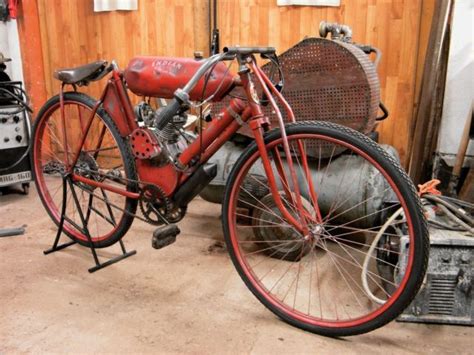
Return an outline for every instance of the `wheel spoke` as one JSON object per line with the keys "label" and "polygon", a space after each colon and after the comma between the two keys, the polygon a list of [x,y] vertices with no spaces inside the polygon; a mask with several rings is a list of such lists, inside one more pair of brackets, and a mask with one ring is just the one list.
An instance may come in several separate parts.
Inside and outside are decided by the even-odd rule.
{"label": "wheel spoke", "polygon": [[[394,298],[400,295],[399,288],[408,285],[399,281],[406,276],[420,278],[419,274],[411,275],[412,270],[400,270],[401,256],[412,252],[414,243],[422,240],[413,235],[413,220],[418,224],[416,228],[420,229],[420,220],[407,209],[407,198],[399,188],[406,180],[398,174],[398,168],[385,170],[389,163],[379,164],[387,155],[370,141],[357,138],[339,138],[348,136],[347,131],[334,129],[334,135],[303,133],[299,134],[288,132],[289,146],[296,175],[301,185],[300,190],[309,231],[304,235],[295,230],[277,208],[271,191],[264,177],[251,172],[262,172],[262,161],[257,149],[253,151],[234,168],[233,201],[229,201],[224,218],[233,221],[227,233],[236,249],[231,249],[244,272],[242,276],[266,306],[298,323],[303,323],[310,328],[315,324],[332,334],[338,334],[339,325],[348,324],[361,325],[385,312],[390,307],[398,307]],[[277,187],[283,191],[282,200],[289,213],[298,216],[290,183],[280,176]],[[404,206],[404,216],[391,222],[387,229],[386,223],[393,209],[397,209],[400,205]],[[266,151],[281,151],[281,138],[268,138]],[[281,156],[285,175],[289,174],[285,156]],[[318,207],[323,221],[313,217]],[[402,237],[408,238],[410,244],[402,246]],[[249,210],[248,215],[237,209],[243,206]],[[271,162],[274,174],[281,174]],[[308,154],[304,163],[301,151]],[[310,124],[301,124],[311,132]],[[317,200],[310,194],[312,186]],[[392,301],[379,303],[380,298]],[[305,163],[311,171],[306,174]],[[376,237],[378,245],[372,245]],[[369,171],[371,180],[366,179]],[[335,325],[326,328],[327,323]]]}
{"label": "wheel spoke", "polygon": [[[102,117],[103,113],[98,112],[92,119],[90,129],[86,132],[88,122],[92,112],[92,107],[76,94],[65,93],[64,100],[65,128],[62,124],[62,117],[60,111],[59,98],[43,116],[37,118],[38,122],[34,134],[33,151],[34,162],[38,173],[36,184],[45,206],[57,222],[61,214],[62,198],[62,175],[67,172],[65,159],[67,154],[70,163],[74,161],[74,156],[78,151],[77,163],[73,170],[74,173],[90,178],[122,185],[122,177],[135,176],[132,168],[126,166],[123,154],[125,142],[120,138],[120,134],[105,122],[108,118]],[[89,239],[81,230],[77,230],[74,225],[82,226],[80,215],[82,213],[93,241],[110,244],[117,240],[128,228],[119,228],[125,218],[131,222],[134,211],[123,211],[127,206],[125,202],[127,198],[118,194],[98,188],[91,187],[76,181],[74,184],[78,201],[77,206],[73,199],[69,187],[68,189],[66,210],[67,222],[64,227],[71,237],[85,243],[89,243]],[[85,143],[80,147],[82,136],[85,135]],[[67,146],[64,145],[64,134],[67,138]]]}

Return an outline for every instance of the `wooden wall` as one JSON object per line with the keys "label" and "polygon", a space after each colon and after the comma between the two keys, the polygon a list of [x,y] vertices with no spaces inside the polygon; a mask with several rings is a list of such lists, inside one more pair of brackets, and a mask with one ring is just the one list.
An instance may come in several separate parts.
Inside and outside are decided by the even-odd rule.
{"label": "wooden wall", "polygon": [[419,42],[420,15],[422,0],[342,0],[339,8],[324,7],[278,7],[275,0],[242,0],[240,1],[223,1],[221,8],[219,26],[222,36],[221,43],[259,45],[271,44],[281,51],[289,47],[306,36],[319,36],[318,28],[321,20],[346,24],[352,27],[354,42],[370,44],[382,50],[383,55],[378,70],[380,77],[383,101],[390,111],[390,117],[379,126],[381,141],[396,146],[405,164],[414,101],[417,57]]}
{"label": "wooden wall", "polygon": [[[322,7],[276,7],[276,0],[218,0],[218,25],[221,35],[221,46],[230,44],[253,45],[272,45],[283,51],[305,37],[318,35],[318,22],[325,20],[348,24],[352,27],[355,41],[374,45],[382,50],[383,56],[379,68],[383,100],[391,113],[390,118],[379,126],[382,142],[394,145],[400,153],[405,164],[414,107],[421,22],[422,3],[430,0],[341,0],[341,6],[336,8]],[[93,0],[36,0],[38,5],[47,93],[52,96],[58,89],[58,83],[51,78],[55,68],[73,66],[99,59],[115,59],[123,67],[134,54],[189,56],[196,50],[207,50],[208,43],[207,0],[139,0],[139,11],[93,13]],[[93,94],[98,94],[100,85],[92,84],[88,90]]]}
{"label": "wooden wall", "polygon": [[[138,11],[93,12],[93,0],[37,0],[41,26],[41,33],[47,90],[50,95],[56,93],[58,84],[52,77],[55,68],[74,66],[101,59],[111,60],[115,59],[121,67],[125,66],[133,55],[139,54],[148,55],[162,55],[191,56],[196,47],[208,46],[207,33],[207,28],[197,23],[194,13],[198,10],[203,15],[207,5],[207,0],[140,0]],[[94,85],[89,92],[97,94],[100,86]],[[204,39],[204,44],[199,43]]]}

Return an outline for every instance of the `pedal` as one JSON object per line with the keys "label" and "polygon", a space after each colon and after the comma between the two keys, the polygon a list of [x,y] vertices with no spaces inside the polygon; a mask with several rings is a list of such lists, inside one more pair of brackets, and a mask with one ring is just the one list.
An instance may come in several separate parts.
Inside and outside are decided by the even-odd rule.
{"label": "pedal", "polygon": [[168,225],[162,226],[158,228],[153,232],[152,243],[152,247],[156,249],[160,249],[173,243],[176,241],[176,236],[181,232],[177,225],[173,224]]}

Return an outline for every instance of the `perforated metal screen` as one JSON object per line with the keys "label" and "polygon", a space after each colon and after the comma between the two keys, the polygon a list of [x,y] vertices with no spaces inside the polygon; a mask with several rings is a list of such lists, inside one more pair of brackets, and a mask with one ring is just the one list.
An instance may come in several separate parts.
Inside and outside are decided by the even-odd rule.
{"label": "perforated metal screen", "polygon": [[[285,79],[283,94],[293,109],[297,120],[317,120],[333,122],[348,126],[363,133],[367,134],[373,130],[380,100],[380,89],[378,77],[374,66],[369,57],[357,47],[351,44],[320,38],[306,38],[279,56],[280,61]],[[277,125],[275,118],[271,111],[271,106],[266,106],[264,111],[271,121],[273,126]],[[215,114],[229,101],[228,100],[215,104],[213,110]],[[269,73],[272,65],[268,63],[262,67],[265,72]],[[233,93],[241,95],[240,89],[236,88]],[[243,129],[241,133],[249,135],[250,131]],[[284,120],[287,120],[286,113],[283,109]]]}

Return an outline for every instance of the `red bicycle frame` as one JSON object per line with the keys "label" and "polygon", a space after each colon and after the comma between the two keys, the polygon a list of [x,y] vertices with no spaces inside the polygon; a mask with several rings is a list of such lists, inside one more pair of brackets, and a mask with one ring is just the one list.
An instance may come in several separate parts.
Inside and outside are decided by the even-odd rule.
{"label": "red bicycle frame", "polygon": [[[253,133],[264,166],[271,192],[277,206],[286,220],[307,236],[309,221],[322,222],[317,202],[317,195],[312,182],[303,145],[298,141],[296,142],[301,158],[301,163],[305,173],[311,200],[317,216],[312,216],[304,209],[300,189],[296,175],[281,113],[274,97],[283,105],[291,122],[295,122],[293,111],[282,95],[273,85],[271,81],[257,65],[253,56],[248,56],[244,63],[240,63],[239,78],[236,82],[244,88],[247,101],[235,98],[213,119],[199,137],[186,148],[178,158],[178,165],[184,167],[192,166],[182,171],[171,163],[162,167],[153,166],[146,160],[136,159],[137,172],[140,182],[158,184],[170,197],[181,186],[198,167],[206,162],[244,123],[248,123]],[[72,168],[76,164],[97,110],[102,106],[116,124],[122,137],[127,137],[138,127],[130,99],[124,84],[122,72],[113,64],[112,74],[100,98],[86,121],[79,117],[82,133],[81,143],[72,156],[74,161],[69,162],[69,154],[65,152],[67,166],[73,180],[116,193],[129,198],[138,199],[140,194],[127,188],[123,189],[76,174]],[[263,113],[249,72],[253,72],[275,112],[279,123],[284,151],[290,176],[286,176],[280,152],[275,148],[270,153],[283,186],[286,200],[296,207],[299,216],[292,215],[285,206],[277,186],[277,182],[264,139],[264,133],[270,129],[270,121]],[[66,126],[64,117],[63,84],[60,93],[60,99],[63,131]],[[68,148],[66,135],[64,131],[64,146]]]}

